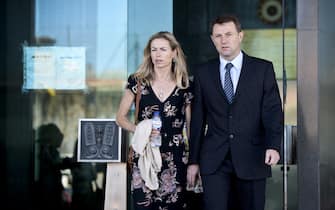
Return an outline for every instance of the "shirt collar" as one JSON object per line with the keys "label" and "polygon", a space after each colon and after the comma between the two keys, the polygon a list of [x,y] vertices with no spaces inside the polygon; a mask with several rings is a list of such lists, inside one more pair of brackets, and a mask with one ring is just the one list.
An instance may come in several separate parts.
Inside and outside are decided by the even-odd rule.
{"label": "shirt collar", "polygon": [[224,69],[227,63],[232,63],[236,69],[241,70],[242,67],[243,53],[240,51],[238,55],[231,61],[228,61],[224,59],[221,55],[219,56],[220,60],[220,64]]}

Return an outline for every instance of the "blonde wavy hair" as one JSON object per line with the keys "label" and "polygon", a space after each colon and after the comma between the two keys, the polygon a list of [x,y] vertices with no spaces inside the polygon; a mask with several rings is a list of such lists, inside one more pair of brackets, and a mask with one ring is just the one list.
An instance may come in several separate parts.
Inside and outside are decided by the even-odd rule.
{"label": "blonde wavy hair", "polygon": [[176,51],[176,55],[172,63],[172,76],[174,80],[179,88],[184,89],[189,86],[189,81],[185,57],[184,53],[179,43],[176,39],[172,33],[165,31],[161,31],[151,36],[144,50],[144,55],[142,63],[134,74],[135,79],[148,85],[150,85],[150,81],[154,80],[154,66],[152,62],[151,55],[151,44],[153,40],[158,39],[164,39],[168,41],[171,49]]}

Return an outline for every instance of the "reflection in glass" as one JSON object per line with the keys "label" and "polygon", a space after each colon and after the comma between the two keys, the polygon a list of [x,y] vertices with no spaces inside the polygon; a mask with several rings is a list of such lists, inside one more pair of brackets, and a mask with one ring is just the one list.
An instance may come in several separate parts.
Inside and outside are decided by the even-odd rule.
{"label": "reflection in glass", "polygon": [[[46,123],[52,122],[57,124],[64,134],[64,140],[59,149],[60,156],[75,156],[74,152],[78,133],[78,118],[115,118],[115,116],[126,81],[128,75],[135,71],[142,58],[144,46],[149,36],[153,33],[162,30],[172,31],[172,0],[162,1],[151,0],[141,1],[132,0],[124,1],[98,0],[94,1],[88,0],[35,0],[35,6],[34,43],[29,43],[35,46],[59,46],[86,47],[86,90],[57,90],[53,89],[34,91],[33,106],[33,124],[34,128]],[[67,189],[71,190],[71,171],[65,170],[63,172],[64,183],[68,183]],[[103,188],[99,177],[105,177],[104,165],[97,168],[97,183]],[[38,154],[34,154],[36,161]]]}

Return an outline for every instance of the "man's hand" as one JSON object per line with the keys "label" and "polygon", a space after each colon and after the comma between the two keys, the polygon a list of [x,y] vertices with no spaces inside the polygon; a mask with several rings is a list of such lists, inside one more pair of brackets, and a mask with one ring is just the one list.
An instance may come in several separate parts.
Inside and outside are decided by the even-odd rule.
{"label": "man's hand", "polygon": [[265,160],[265,164],[270,165],[270,166],[273,165],[277,164],[280,158],[280,156],[278,152],[276,150],[272,149],[267,149],[266,151]]}
{"label": "man's hand", "polygon": [[187,169],[187,185],[190,187],[194,187],[195,183],[196,183],[196,179],[198,178],[199,169],[199,165],[195,164],[191,164],[193,165],[189,165]]}

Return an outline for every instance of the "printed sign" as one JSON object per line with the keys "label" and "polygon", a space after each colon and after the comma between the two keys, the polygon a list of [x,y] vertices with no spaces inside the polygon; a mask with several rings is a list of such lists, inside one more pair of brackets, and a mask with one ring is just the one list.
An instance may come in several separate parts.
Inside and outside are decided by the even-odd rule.
{"label": "printed sign", "polygon": [[86,63],[85,58],[85,47],[29,47],[25,46],[23,49],[24,75],[24,80],[23,89],[48,89],[71,90],[86,89],[86,72],[85,67]]}

